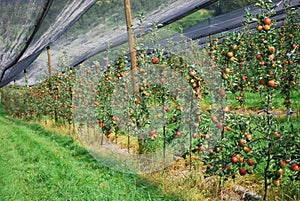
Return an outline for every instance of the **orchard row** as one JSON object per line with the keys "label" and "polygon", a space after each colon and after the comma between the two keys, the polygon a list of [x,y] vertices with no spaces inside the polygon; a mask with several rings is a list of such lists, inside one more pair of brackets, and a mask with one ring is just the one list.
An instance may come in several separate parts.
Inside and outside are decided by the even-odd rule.
{"label": "orchard row", "polygon": [[[22,88],[10,90],[6,88],[2,89],[2,102],[6,110],[16,117],[28,119],[41,119],[45,117],[51,118],[59,123],[74,125],[78,127],[98,127],[107,139],[112,140],[111,135],[116,140],[118,136],[126,136],[129,128],[147,128],[147,134],[138,137],[138,153],[142,154],[154,152],[160,147],[164,146],[181,137],[191,137],[190,144],[184,151],[180,150],[177,155],[185,158],[192,155],[199,156],[199,160],[205,163],[205,173],[209,175],[217,175],[224,179],[234,177],[236,173],[241,175],[257,173],[264,180],[265,192],[266,197],[269,184],[278,186],[282,183],[294,183],[299,186],[300,173],[299,169],[300,161],[300,135],[299,120],[292,111],[297,109],[297,99],[292,99],[292,93],[299,91],[300,65],[299,55],[300,47],[300,23],[294,20],[299,18],[299,13],[288,11],[286,19],[279,28],[274,27],[277,22],[271,18],[272,10],[268,4],[260,1],[263,12],[255,16],[247,15],[244,29],[236,33],[232,33],[221,41],[216,38],[208,45],[208,54],[206,59],[192,46],[185,50],[194,52],[192,57],[174,53],[165,54],[164,50],[156,49],[152,54],[147,54],[147,50],[140,49],[137,58],[137,72],[130,71],[128,59],[124,51],[114,62],[106,65],[104,71],[98,62],[91,68],[85,68],[69,70],[63,73],[58,73],[42,82],[26,89]],[[261,104],[255,114],[239,114],[226,104],[232,96],[244,108],[249,93],[258,94]],[[188,85],[200,109],[185,119],[184,112],[195,110],[189,105],[182,105],[181,99],[191,100],[188,92],[184,98],[178,98],[178,94]],[[276,108],[272,105],[276,94],[281,94],[283,107]],[[155,83],[151,78],[151,69],[158,69],[153,73],[160,74],[159,78]],[[288,111],[286,116],[278,117],[274,115],[274,110]],[[133,72],[137,77],[132,86],[128,79]],[[151,127],[156,120],[164,123],[161,127]],[[161,108],[155,114],[151,113],[153,106]],[[250,29],[250,22],[258,24],[255,29]],[[126,111],[121,115],[115,115],[120,111]],[[96,118],[88,118],[91,113]],[[174,72],[173,76],[167,72]]]}

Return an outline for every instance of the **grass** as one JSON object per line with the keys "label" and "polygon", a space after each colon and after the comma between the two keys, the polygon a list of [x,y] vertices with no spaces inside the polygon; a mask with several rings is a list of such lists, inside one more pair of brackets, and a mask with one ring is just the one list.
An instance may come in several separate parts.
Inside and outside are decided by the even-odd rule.
{"label": "grass", "polygon": [[[262,107],[262,103],[260,98],[260,94],[258,93],[245,92],[244,95],[245,102],[243,106],[238,102],[240,101],[235,100],[236,95],[229,92],[226,93],[227,98],[225,103],[224,104],[229,107],[232,111],[237,112],[241,112],[245,114],[252,114],[266,108]],[[272,97],[271,112],[273,112],[276,118],[277,117],[286,117],[286,112],[288,109],[283,105],[284,99],[284,97],[278,92],[276,92]],[[298,118],[300,117],[300,91],[296,91],[294,89],[291,93],[291,97],[292,103],[291,108],[294,112],[294,116]],[[199,106],[201,109],[201,111],[205,112],[212,109],[210,106],[210,102],[211,100],[209,96],[207,96],[200,102]]]}
{"label": "grass", "polygon": [[[244,96],[245,98],[245,103],[246,109],[255,110],[266,109],[261,107],[262,103],[261,105],[260,95],[259,93],[245,92]],[[279,92],[275,92],[277,93],[273,94],[272,101],[272,105],[270,105],[274,108],[277,108],[283,110],[287,109],[283,106],[284,98]],[[235,100],[235,95],[230,93],[227,93],[227,101],[231,108],[237,109],[241,107],[240,106],[239,102]],[[300,96],[300,92],[298,91],[293,90],[292,92],[291,90],[291,100],[295,102],[293,102],[293,107],[295,107],[295,109],[299,110],[300,106],[300,102],[298,97]]]}
{"label": "grass", "polygon": [[185,200],[178,197],[165,195],[155,186],[144,179],[137,176],[115,172],[107,168],[101,166],[82,148],[73,142],[70,137],[61,135],[44,129],[39,125],[25,123],[18,120],[14,120],[6,118],[2,115],[0,118],[0,145],[1,149],[0,154],[0,194],[1,200],[110,200]]}
{"label": "grass", "polygon": [[211,17],[214,15],[214,12],[210,10],[204,9],[200,9],[185,17],[172,23],[171,24],[166,26],[167,29],[177,32],[181,33],[182,31],[191,27],[197,24],[202,21]]}

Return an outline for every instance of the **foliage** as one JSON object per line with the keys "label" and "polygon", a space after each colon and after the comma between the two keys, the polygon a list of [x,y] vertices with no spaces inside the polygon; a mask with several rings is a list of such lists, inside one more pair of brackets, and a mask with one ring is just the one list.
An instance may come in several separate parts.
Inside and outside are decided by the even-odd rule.
{"label": "foliage", "polygon": [[[225,115],[225,126],[229,126],[231,130],[222,135],[219,145],[223,151],[219,154],[213,154],[207,159],[213,164],[213,168],[208,169],[207,173],[217,174],[222,177],[228,174],[230,175],[238,170],[241,175],[252,174],[256,166],[252,166],[253,161],[248,166],[243,162],[250,159],[264,168],[256,170],[264,176],[265,194],[263,199],[266,199],[267,189],[272,179],[275,186],[279,186],[283,174],[280,165],[280,163],[289,163],[284,174],[288,176],[283,178],[283,182],[299,180],[298,166],[293,164],[299,164],[300,155],[297,152],[300,138],[298,134],[300,131],[295,119],[291,121],[290,117],[293,107],[293,100],[291,100],[291,92],[299,90],[299,54],[296,53],[299,42],[299,22],[292,20],[292,18],[297,18],[297,13],[290,11],[284,25],[277,29],[274,26],[275,22],[269,18],[272,14],[272,4],[261,1],[256,4],[263,9],[263,13],[252,16],[249,14],[246,19],[245,29],[240,32],[231,34],[219,44],[217,40],[210,47],[212,58],[215,61],[221,77],[224,81],[224,86],[228,92],[235,94],[235,98],[243,106],[247,97],[244,96],[245,92],[258,93],[260,98],[262,111],[258,111],[256,115],[252,115],[245,119],[241,116],[235,115],[233,119],[230,115]],[[276,91],[281,92],[284,101],[282,103],[287,108],[287,123],[283,124],[278,124],[279,118],[274,118],[274,113],[273,98]],[[255,32],[249,29],[249,23],[254,22],[258,23]],[[233,164],[233,169],[228,166],[229,161]],[[236,163],[238,159],[242,163]],[[293,32],[290,27],[294,27]]]}

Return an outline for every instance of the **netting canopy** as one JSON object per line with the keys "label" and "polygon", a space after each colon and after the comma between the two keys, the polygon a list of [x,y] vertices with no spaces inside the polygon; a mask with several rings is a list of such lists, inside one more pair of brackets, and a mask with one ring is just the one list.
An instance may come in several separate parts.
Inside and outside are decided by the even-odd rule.
{"label": "netting canopy", "polygon": [[[125,17],[123,1],[118,0],[113,2],[107,1],[85,0],[76,1],[70,0],[63,1],[55,0],[2,0],[0,3],[1,7],[0,22],[0,74],[1,78],[0,87],[4,86],[16,78],[25,68],[29,73],[29,77],[34,77],[32,83],[36,82],[37,74],[42,75],[46,70],[47,59],[45,55],[41,54],[47,46],[51,46],[53,57],[53,61],[57,63],[57,59],[62,52],[67,52],[68,56],[73,64],[78,64],[92,55],[105,49],[111,46],[122,44],[127,41]],[[187,2],[183,0],[158,0],[154,1],[132,1],[132,16],[142,15],[145,19],[141,31],[145,32],[149,30],[149,25],[150,21],[165,24],[200,7],[202,7],[214,1],[202,0],[193,0]],[[137,22],[133,25],[137,26]]]}
{"label": "netting canopy", "polygon": [[[124,10],[124,2],[120,0],[79,0],[81,1],[67,0],[63,1],[57,0],[0,0],[0,88],[14,80],[18,80],[26,69],[29,80],[29,84],[33,84],[44,78],[48,73],[46,48],[51,47],[51,59],[53,66],[57,66],[61,63],[62,58],[68,58],[68,66],[75,66],[89,59],[93,61],[95,54],[100,58],[99,54],[104,52],[113,60],[112,55],[107,50],[111,49],[127,42],[126,24]],[[163,27],[197,10],[208,6],[218,1],[216,0],[155,0],[151,1],[143,0],[131,0],[132,15],[134,19],[133,26],[136,36],[142,36],[151,31],[155,27]],[[202,40],[202,44],[206,36],[241,27],[244,13],[244,8],[236,11],[210,19],[201,22],[197,25],[182,31],[187,38]],[[275,8],[277,17],[279,20],[284,18],[285,9],[281,1],[277,1],[279,6]],[[157,40],[162,42],[170,38],[178,38],[179,34],[162,32]],[[299,8],[299,1],[291,1],[290,7]],[[254,13],[258,11],[251,7],[251,9]]]}
{"label": "netting canopy", "polygon": [[51,0],[47,1],[39,0],[29,0],[27,1],[19,0],[7,1],[1,1],[1,25],[0,23],[1,31],[0,46],[1,54],[0,64],[1,82],[1,86],[2,86],[8,83],[31,64],[39,55],[44,48],[52,42],[57,40],[78,18],[92,6],[96,2],[91,0],[83,1],[57,1]]}

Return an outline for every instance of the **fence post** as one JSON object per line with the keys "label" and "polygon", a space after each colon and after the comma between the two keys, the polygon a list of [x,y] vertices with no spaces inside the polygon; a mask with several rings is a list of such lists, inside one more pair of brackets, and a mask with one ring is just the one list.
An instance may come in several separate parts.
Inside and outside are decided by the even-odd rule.
{"label": "fence post", "polygon": [[28,83],[27,72],[25,68],[24,70],[24,74],[25,86],[28,87],[29,87]]}
{"label": "fence post", "polygon": [[[130,54],[131,66],[132,76],[132,80],[134,92],[135,102],[137,104],[139,103],[139,99],[138,94],[139,89],[136,78],[137,72],[137,65],[135,45],[134,36],[132,26],[132,20],[131,13],[130,0],[124,0],[124,5],[126,21],[127,29],[128,39]],[[138,136],[139,146],[139,151],[143,144],[143,139]],[[128,151],[129,153],[130,147],[130,137],[128,133]]]}
{"label": "fence post", "polygon": [[50,46],[47,46],[47,52],[48,62],[49,74],[51,78],[52,76],[52,68],[51,59],[50,50]]}

